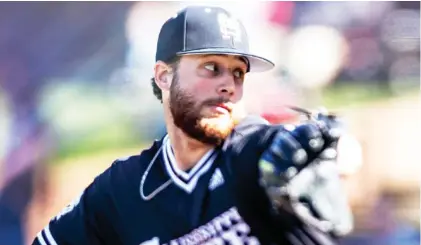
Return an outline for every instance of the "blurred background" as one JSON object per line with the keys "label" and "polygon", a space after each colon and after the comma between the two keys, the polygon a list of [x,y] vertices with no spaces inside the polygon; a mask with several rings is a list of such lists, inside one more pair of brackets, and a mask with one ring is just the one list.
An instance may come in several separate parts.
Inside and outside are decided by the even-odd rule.
{"label": "blurred background", "polygon": [[[165,130],[160,103],[153,95],[150,80],[153,74],[154,54],[159,30],[164,21],[182,7],[197,3],[179,2],[0,2],[0,245],[14,245],[29,244],[38,231],[116,158],[138,153],[150,144],[151,140],[162,136]],[[199,2],[203,4],[222,6],[242,20],[249,34],[251,50],[275,61],[278,67],[271,72],[248,75],[245,96],[248,111],[262,115],[273,123],[294,122],[300,118],[284,108],[287,103],[313,109],[323,106],[341,115],[353,140],[340,155],[342,162],[349,167],[345,185],[355,216],[355,230],[342,244],[420,244],[420,217],[419,210],[421,117],[420,88],[420,2],[231,2]]]}

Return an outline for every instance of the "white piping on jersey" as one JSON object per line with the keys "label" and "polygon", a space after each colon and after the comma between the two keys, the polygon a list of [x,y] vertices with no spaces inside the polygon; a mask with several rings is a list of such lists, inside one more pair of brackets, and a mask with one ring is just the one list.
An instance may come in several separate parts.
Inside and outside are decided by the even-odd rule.
{"label": "white piping on jersey", "polygon": [[[44,229],[37,234],[37,238],[41,245],[57,245],[57,244],[50,231],[49,226],[48,224]],[[45,241],[43,235],[42,237],[42,231],[47,239]]]}
{"label": "white piping on jersey", "polygon": [[47,239],[50,243],[52,245],[57,245],[57,244],[52,235],[50,231],[49,225],[47,225],[47,226],[44,230],[45,236],[46,234]]}
{"label": "white piping on jersey", "polygon": [[190,180],[200,169],[206,163],[209,161],[210,157],[214,152],[215,150],[213,149],[209,150],[195,165],[191,170],[187,173],[179,168],[176,160],[169,140],[167,139],[165,144],[164,145],[168,158],[165,158],[164,161],[168,161],[166,160],[168,159],[173,171],[186,182]]}
{"label": "white piping on jersey", "polygon": [[[208,156],[205,157],[209,159],[203,167],[198,170],[197,174],[192,177],[189,183],[185,183],[179,179],[172,169],[170,164],[165,153],[166,151],[164,148],[166,140],[168,140],[168,135],[165,137],[161,146],[155,154],[142,176],[140,183],[140,195],[143,200],[148,201],[150,200],[166,188],[173,182],[185,190],[190,193],[196,185],[199,177],[204,173],[209,170],[217,155],[217,154],[212,155],[210,160]],[[163,160],[167,170],[171,178],[148,195],[145,195],[144,190],[144,185],[149,172],[157,158],[162,151],[164,160]]]}
{"label": "white piping on jersey", "polygon": [[42,232],[44,231],[40,231],[39,233],[38,231],[37,238],[38,240],[41,245],[47,245],[47,244],[44,239],[42,235]]}
{"label": "white piping on jersey", "polygon": [[[214,153],[214,149],[211,150],[202,157],[189,174],[185,173],[185,172],[179,175],[184,179],[181,179],[177,173],[182,172],[177,166],[174,155],[173,156],[174,162],[168,154],[169,152],[173,153],[172,152],[169,140],[168,135],[163,140],[164,147],[167,147],[162,151],[163,153],[164,163],[167,171],[174,183],[187,192],[191,193],[195,188],[200,176],[207,172],[211,167],[213,163],[217,156],[217,154],[212,154]],[[187,179],[183,178],[187,177]]]}

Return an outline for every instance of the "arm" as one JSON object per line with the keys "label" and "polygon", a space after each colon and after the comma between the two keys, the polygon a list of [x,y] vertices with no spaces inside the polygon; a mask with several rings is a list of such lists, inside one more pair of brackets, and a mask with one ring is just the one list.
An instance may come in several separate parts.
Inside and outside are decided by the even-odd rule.
{"label": "arm", "polygon": [[111,235],[112,231],[107,228],[107,221],[103,213],[104,213],[103,208],[109,206],[110,202],[108,201],[104,192],[105,187],[103,182],[106,177],[106,174],[102,174],[95,179],[85,190],[48,223],[43,230],[38,233],[32,244],[35,245],[85,245],[93,245],[106,244],[105,241],[111,242],[110,237],[105,237]]}

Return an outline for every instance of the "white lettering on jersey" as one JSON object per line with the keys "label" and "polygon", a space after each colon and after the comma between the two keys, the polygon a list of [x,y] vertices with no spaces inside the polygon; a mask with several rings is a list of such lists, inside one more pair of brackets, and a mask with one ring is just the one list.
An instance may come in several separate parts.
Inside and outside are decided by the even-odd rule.
{"label": "white lettering on jersey", "polygon": [[141,243],[140,245],[159,245],[159,238],[157,237],[155,237],[147,241]]}
{"label": "white lettering on jersey", "polygon": [[[246,244],[251,245],[258,245],[260,244],[257,238],[250,235],[250,229],[249,225],[245,223],[235,207],[233,207],[215,218],[206,224],[199,227],[184,236],[174,239],[162,245],[191,245],[208,244],[217,245],[221,244],[242,245]],[[141,243],[141,245],[159,245],[159,239],[155,237],[151,240]]]}

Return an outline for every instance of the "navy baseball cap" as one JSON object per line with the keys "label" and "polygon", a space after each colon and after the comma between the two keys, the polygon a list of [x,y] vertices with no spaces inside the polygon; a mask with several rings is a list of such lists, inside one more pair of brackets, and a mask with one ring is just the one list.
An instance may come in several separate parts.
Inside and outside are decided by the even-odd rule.
{"label": "navy baseball cap", "polygon": [[190,6],[183,9],[164,23],[160,31],[157,44],[156,61],[168,62],[178,56],[193,54],[222,54],[240,56],[245,58],[248,63],[248,71],[253,72],[260,72],[269,70],[274,67],[274,63],[267,59],[249,52],[249,45],[247,33],[242,23],[223,8],[218,7],[198,6]]}

